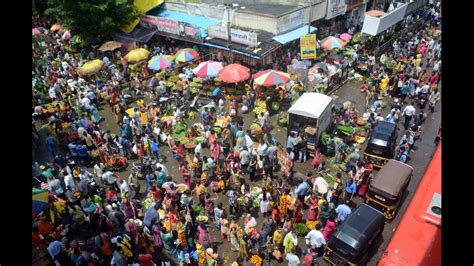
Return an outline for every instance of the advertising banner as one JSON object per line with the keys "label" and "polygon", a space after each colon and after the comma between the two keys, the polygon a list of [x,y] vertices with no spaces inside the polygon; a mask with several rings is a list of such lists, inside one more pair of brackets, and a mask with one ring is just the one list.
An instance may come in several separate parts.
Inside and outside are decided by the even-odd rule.
{"label": "advertising banner", "polygon": [[179,35],[179,22],[174,20],[171,20],[163,18],[158,18],[158,30],[160,31],[169,33]]}
{"label": "advertising banner", "polygon": [[347,9],[347,5],[345,0],[328,0],[327,9],[326,19],[331,19],[337,16],[345,14]]}
{"label": "advertising banner", "polygon": [[180,36],[184,39],[195,41],[199,41],[202,42],[203,40],[200,28],[196,26],[189,23],[152,16],[147,15],[142,17],[141,22],[143,26],[148,28],[153,27],[157,27],[158,31],[171,34]]}
{"label": "advertising banner", "polygon": [[316,45],[317,47],[316,39],[316,34],[308,34],[301,37],[300,38],[300,48],[301,58],[304,59],[316,59]]}
{"label": "advertising banner", "polygon": [[[258,37],[257,33],[250,32],[237,29],[232,29],[231,27],[231,42],[243,44],[251,47],[255,47],[258,45],[257,38]],[[207,34],[211,37],[228,41],[228,34],[227,29],[226,27],[218,26],[209,26],[207,30]]]}
{"label": "advertising banner", "polygon": [[278,18],[277,23],[277,34],[283,33],[294,29],[303,25],[304,23],[304,12],[303,10],[299,10],[284,16]]}

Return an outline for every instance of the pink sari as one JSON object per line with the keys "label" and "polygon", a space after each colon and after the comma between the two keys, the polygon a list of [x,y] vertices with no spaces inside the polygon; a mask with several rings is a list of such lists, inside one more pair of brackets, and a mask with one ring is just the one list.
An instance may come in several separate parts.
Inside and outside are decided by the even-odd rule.
{"label": "pink sari", "polygon": [[220,144],[217,144],[213,145],[213,148],[211,152],[211,156],[215,163],[216,162],[217,162],[219,156],[221,151],[221,147]]}

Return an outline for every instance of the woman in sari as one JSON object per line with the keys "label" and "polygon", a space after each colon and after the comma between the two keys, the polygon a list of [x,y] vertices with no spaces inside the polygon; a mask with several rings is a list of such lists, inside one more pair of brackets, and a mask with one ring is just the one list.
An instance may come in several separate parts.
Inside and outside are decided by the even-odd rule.
{"label": "woman in sari", "polygon": [[290,230],[285,236],[284,241],[283,239],[284,253],[285,255],[293,251],[296,246],[298,245],[298,240],[295,234]]}
{"label": "woman in sari", "polygon": [[233,251],[237,251],[239,250],[239,246],[238,233],[240,229],[236,222],[236,219],[233,217],[231,220],[229,227],[230,232],[230,236],[231,250]]}
{"label": "woman in sari", "polygon": [[289,194],[289,189],[285,189],[285,190],[281,196],[280,197],[279,205],[280,215],[283,217],[285,217],[287,213],[289,207],[291,203],[291,197]]}
{"label": "woman in sari", "polygon": [[211,153],[211,158],[215,161],[213,162],[217,162],[221,152],[221,147],[220,142],[216,141],[212,148]]}
{"label": "woman in sari", "polygon": [[318,196],[317,198],[316,194],[311,194],[306,198],[305,203],[306,204],[308,205],[307,220],[310,221],[316,221],[318,216],[319,209],[318,200]]}
{"label": "woman in sari", "polygon": [[208,228],[201,224],[202,225],[199,225],[197,229],[198,233],[198,243],[204,247],[206,248],[210,247],[212,241],[209,233],[208,232]]}

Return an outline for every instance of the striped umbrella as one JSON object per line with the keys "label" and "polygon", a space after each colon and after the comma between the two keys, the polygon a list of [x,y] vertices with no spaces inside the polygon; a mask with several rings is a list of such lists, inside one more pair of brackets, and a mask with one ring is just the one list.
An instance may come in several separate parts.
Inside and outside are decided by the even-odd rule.
{"label": "striped umbrella", "polygon": [[250,69],[246,67],[239,64],[230,64],[221,69],[219,73],[219,80],[220,78],[223,82],[230,83],[234,83],[238,82],[243,81],[249,78],[250,74]]}
{"label": "striped umbrella", "polygon": [[78,73],[81,75],[86,75],[94,73],[98,71],[104,66],[104,62],[103,61],[99,59],[95,59],[86,63],[78,69]]}
{"label": "striped umbrella", "polygon": [[42,34],[42,33],[39,28],[33,28],[32,31],[32,35],[37,35]]}
{"label": "striped umbrella", "polygon": [[61,29],[61,26],[58,24],[54,24],[51,28],[50,30],[53,31],[57,31]]}
{"label": "striped umbrella", "polygon": [[339,38],[347,42],[348,40],[349,42],[352,38],[352,35],[351,35],[347,33],[344,33],[340,35]]}
{"label": "striped umbrella", "polygon": [[208,61],[200,63],[195,69],[194,67],[193,71],[196,75],[197,76],[202,78],[209,77],[216,77],[219,73],[219,71],[223,68],[222,63],[213,61]]}
{"label": "striped umbrella", "polygon": [[48,206],[48,190],[39,189],[35,188],[32,188],[32,212],[36,215],[42,211],[42,210]]}
{"label": "striped umbrella", "polygon": [[276,85],[288,82],[290,78],[290,74],[281,71],[275,70],[271,70],[261,71],[253,75],[253,78],[256,83],[260,85],[267,87],[274,85]]}
{"label": "striped umbrella", "polygon": [[80,44],[82,42],[81,38],[77,35],[76,35],[72,38],[71,42],[71,46],[72,45]]}
{"label": "striped umbrella", "polygon": [[184,62],[188,62],[193,60],[197,58],[199,58],[199,54],[194,49],[188,48],[183,48],[185,49],[181,49],[175,54],[174,59],[175,61]]}
{"label": "striped umbrella", "polygon": [[65,40],[70,40],[71,38],[71,36],[70,31],[68,31],[64,32],[64,34],[62,35],[62,39]]}
{"label": "striped umbrella", "polygon": [[321,45],[321,47],[327,50],[338,49],[345,48],[343,47],[347,44],[342,40],[333,36],[330,36],[322,40]]}
{"label": "striped umbrella", "polygon": [[152,57],[153,58],[148,61],[148,68],[149,68],[156,71],[170,67],[172,64],[173,57],[168,55],[159,55]]}
{"label": "striped umbrella", "polygon": [[143,48],[139,48],[131,51],[125,56],[125,58],[128,62],[132,62],[134,63],[147,59],[150,53],[149,51]]}

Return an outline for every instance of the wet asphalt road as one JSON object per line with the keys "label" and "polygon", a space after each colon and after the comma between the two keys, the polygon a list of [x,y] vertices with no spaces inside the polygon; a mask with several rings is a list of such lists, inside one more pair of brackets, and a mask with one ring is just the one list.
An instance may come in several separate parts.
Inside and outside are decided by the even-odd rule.
{"label": "wet asphalt road", "polygon": [[[391,237],[395,229],[403,215],[412,197],[435,150],[434,140],[441,122],[441,105],[439,102],[435,113],[428,113],[426,121],[423,127],[422,138],[415,143],[415,151],[410,154],[410,160],[408,164],[414,167],[414,172],[413,177],[409,185],[399,212],[393,222],[386,224],[383,234],[383,242],[376,253],[369,262],[368,265],[376,265]],[[342,103],[348,100],[354,103],[359,112],[362,113],[365,109],[365,97],[359,90],[361,82],[354,80],[349,81],[331,95],[336,102]],[[220,256],[224,258],[224,265],[229,265],[237,258],[238,253],[230,251],[230,244],[226,241],[222,242],[219,233],[215,228],[211,227],[212,236],[218,247],[218,252]],[[178,171],[178,164],[171,156],[169,149],[165,146],[161,146],[161,154],[163,154],[168,158],[166,164],[174,181],[178,183],[184,182]],[[112,133],[118,133],[118,126],[114,121],[111,109],[108,105],[104,105],[101,113],[104,119],[100,127],[104,130],[111,130]],[[271,132],[284,146],[286,143],[286,129],[282,129],[277,126],[277,114],[271,116],[272,131]],[[304,163],[295,162],[295,171],[306,173],[311,170],[310,160]],[[43,143],[33,158],[42,163],[45,159],[51,158],[45,153]],[[250,113],[243,115],[244,124],[244,128],[248,128],[255,118],[251,111]],[[224,208],[228,210],[227,201],[227,197],[222,195],[222,193],[211,193],[211,197],[216,198],[224,204]],[[257,218],[257,224],[260,225],[263,220],[262,216],[255,210],[252,215]],[[127,178],[130,173],[130,165],[127,170],[117,174],[123,178]],[[300,250],[305,250],[305,243],[303,238],[299,238],[299,245]],[[145,194],[145,182],[141,179],[141,192]],[[401,119],[399,137],[403,134],[403,119]],[[271,265],[285,265],[286,262],[279,263],[273,259]],[[210,155],[209,149],[205,148],[203,152],[206,157]],[[259,181],[251,183],[251,187],[260,185]],[[386,107],[381,114],[385,116],[389,110]],[[45,135],[45,129],[39,131],[44,138]],[[321,259],[321,265],[330,265]],[[239,225],[243,226],[243,219],[239,219]],[[386,97],[385,101],[391,102],[392,98]],[[192,125],[194,121],[188,121],[188,126]],[[280,173],[275,173],[276,177],[280,177]],[[245,181],[249,182],[247,176]],[[417,113],[420,109],[417,106]],[[355,202],[360,201],[356,198]],[[426,107],[425,112],[428,111]]]}

